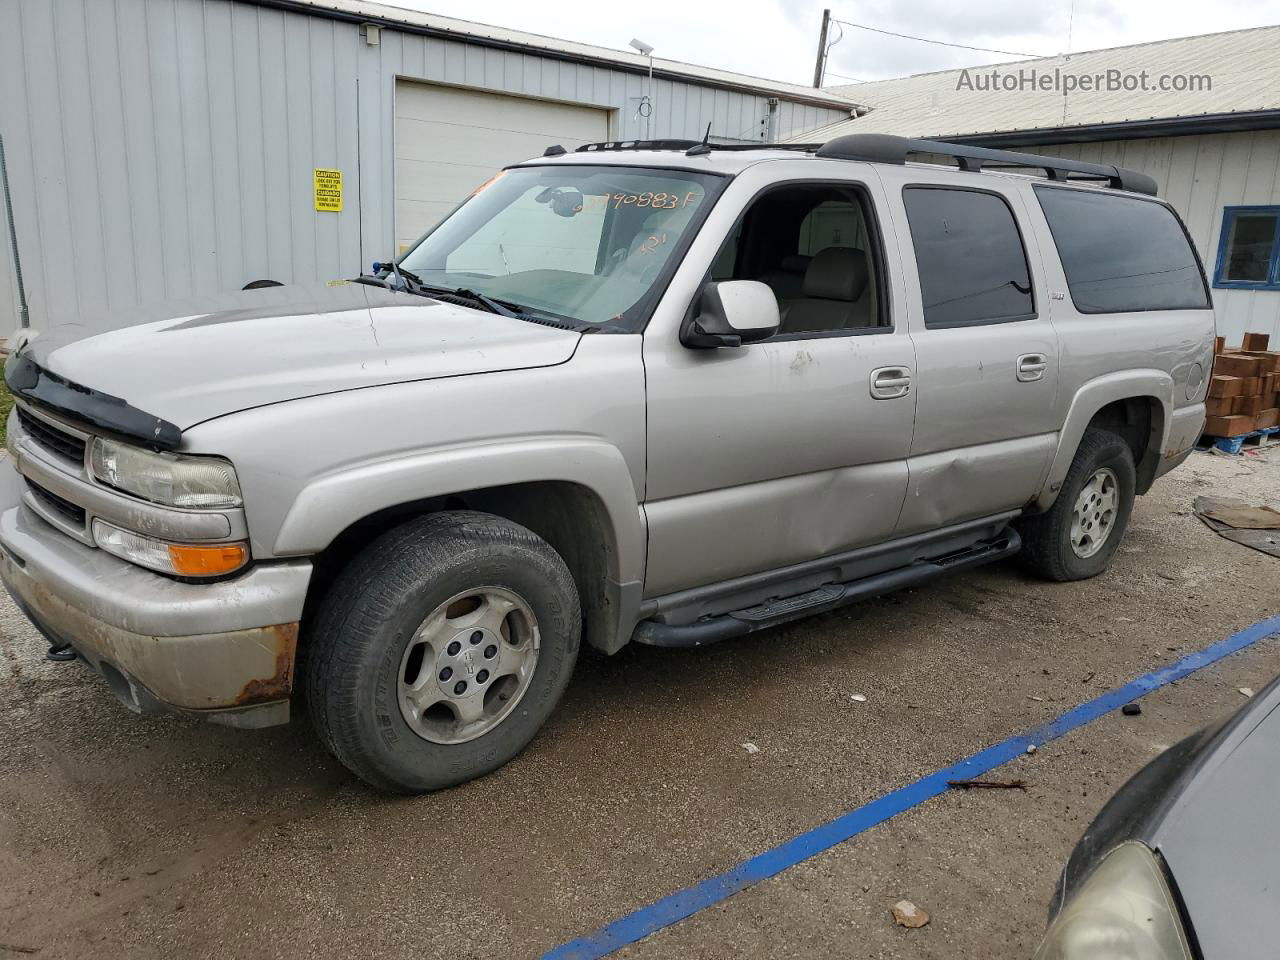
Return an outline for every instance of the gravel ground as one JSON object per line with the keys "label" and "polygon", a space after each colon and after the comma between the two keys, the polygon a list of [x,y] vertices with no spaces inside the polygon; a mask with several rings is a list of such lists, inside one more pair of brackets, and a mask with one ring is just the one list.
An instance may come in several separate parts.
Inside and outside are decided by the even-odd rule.
{"label": "gravel ground", "polygon": [[[1029,580],[1011,565],[999,565],[702,651],[629,648],[614,658],[585,655],[560,711],[526,753],[490,778],[423,798],[388,798],[369,793],[318,747],[305,723],[244,733],[178,718],[132,718],[82,666],[47,664],[37,635],[6,599],[0,608],[0,960],[32,951],[40,958],[531,957],[1127,681],[1278,611],[1280,561],[1218,538],[1189,513],[1194,496],[1204,493],[1279,505],[1280,451],[1245,457],[1197,454],[1142,500],[1113,569],[1089,583],[1058,585]],[[634,957],[1028,957],[1043,930],[1046,905],[1063,858],[1106,798],[1159,750],[1242,703],[1241,685],[1259,689],[1280,671],[1280,636],[1146,697],[1141,717],[1106,716],[999,771],[1028,781],[1030,790],[946,794],[622,952]],[[888,908],[904,897],[927,909],[933,921],[917,931],[893,926]]]}

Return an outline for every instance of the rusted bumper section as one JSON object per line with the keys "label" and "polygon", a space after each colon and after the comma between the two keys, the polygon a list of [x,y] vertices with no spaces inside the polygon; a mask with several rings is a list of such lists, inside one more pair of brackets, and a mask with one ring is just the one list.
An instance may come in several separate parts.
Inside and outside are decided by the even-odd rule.
{"label": "rusted bumper section", "polygon": [[29,619],[51,641],[71,644],[84,662],[105,678],[115,695],[134,712],[181,711],[233,726],[258,727],[288,722],[299,622],[311,571],[308,561],[260,564],[235,579],[216,583],[181,583],[151,573],[71,540],[21,506],[0,513],[0,578]]}

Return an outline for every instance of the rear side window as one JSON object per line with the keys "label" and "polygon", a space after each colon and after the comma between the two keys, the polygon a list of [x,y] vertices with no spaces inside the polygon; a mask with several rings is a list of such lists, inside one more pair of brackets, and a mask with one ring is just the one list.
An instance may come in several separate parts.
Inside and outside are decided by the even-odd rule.
{"label": "rear side window", "polygon": [[926,326],[931,328],[965,326],[1026,319],[1036,316],[1028,265],[1022,240],[1011,209],[1001,196],[986,192],[927,187],[906,187],[903,193],[920,282]]}
{"label": "rear side window", "polygon": [[1178,217],[1162,203],[1099,192],[1036,186],[1036,194],[1051,230],[1075,307],[1083,314],[1181,309],[1203,309],[1209,306],[1208,293],[1198,260]]}

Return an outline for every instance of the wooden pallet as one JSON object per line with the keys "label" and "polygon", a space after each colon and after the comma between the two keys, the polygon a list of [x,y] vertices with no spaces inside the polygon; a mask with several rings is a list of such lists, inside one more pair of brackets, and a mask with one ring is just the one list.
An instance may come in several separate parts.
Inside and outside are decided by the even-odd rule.
{"label": "wooden pallet", "polygon": [[1200,445],[1202,449],[1216,449],[1229,454],[1240,454],[1247,443],[1252,446],[1264,446],[1267,442],[1267,438],[1280,434],[1280,425],[1255,431],[1231,437],[1216,437],[1208,435],[1203,436]]}

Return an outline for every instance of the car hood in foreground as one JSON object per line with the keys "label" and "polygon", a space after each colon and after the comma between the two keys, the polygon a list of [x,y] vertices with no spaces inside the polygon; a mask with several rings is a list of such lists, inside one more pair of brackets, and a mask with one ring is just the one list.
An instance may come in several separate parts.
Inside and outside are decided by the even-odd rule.
{"label": "car hood in foreground", "polygon": [[1077,844],[1060,878],[1050,913],[1051,920],[1109,852],[1126,840],[1138,840],[1160,854],[1177,889],[1205,959],[1269,955],[1280,937],[1280,819],[1277,815],[1277,799],[1280,795],[1280,681],[1279,677],[1235,713],[1176,744],[1143,768],[1108,801]]}
{"label": "car hood in foreground", "polygon": [[1146,842],[1162,854],[1185,905],[1204,958],[1271,955],[1280,941],[1280,792],[1280,680],[1236,714],[1206,749],[1170,800],[1163,817],[1151,825]]}
{"label": "car hood in foreground", "polygon": [[309,396],[393,383],[548,366],[566,362],[574,353],[580,333],[362,284],[269,288],[207,298],[204,312],[179,315],[171,308],[160,321],[135,314],[134,324],[98,333],[83,325],[58,326],[35,336],[21,353],[41,369],[73,385],[85,386],[184,429],[208,419],[247,408]]}

